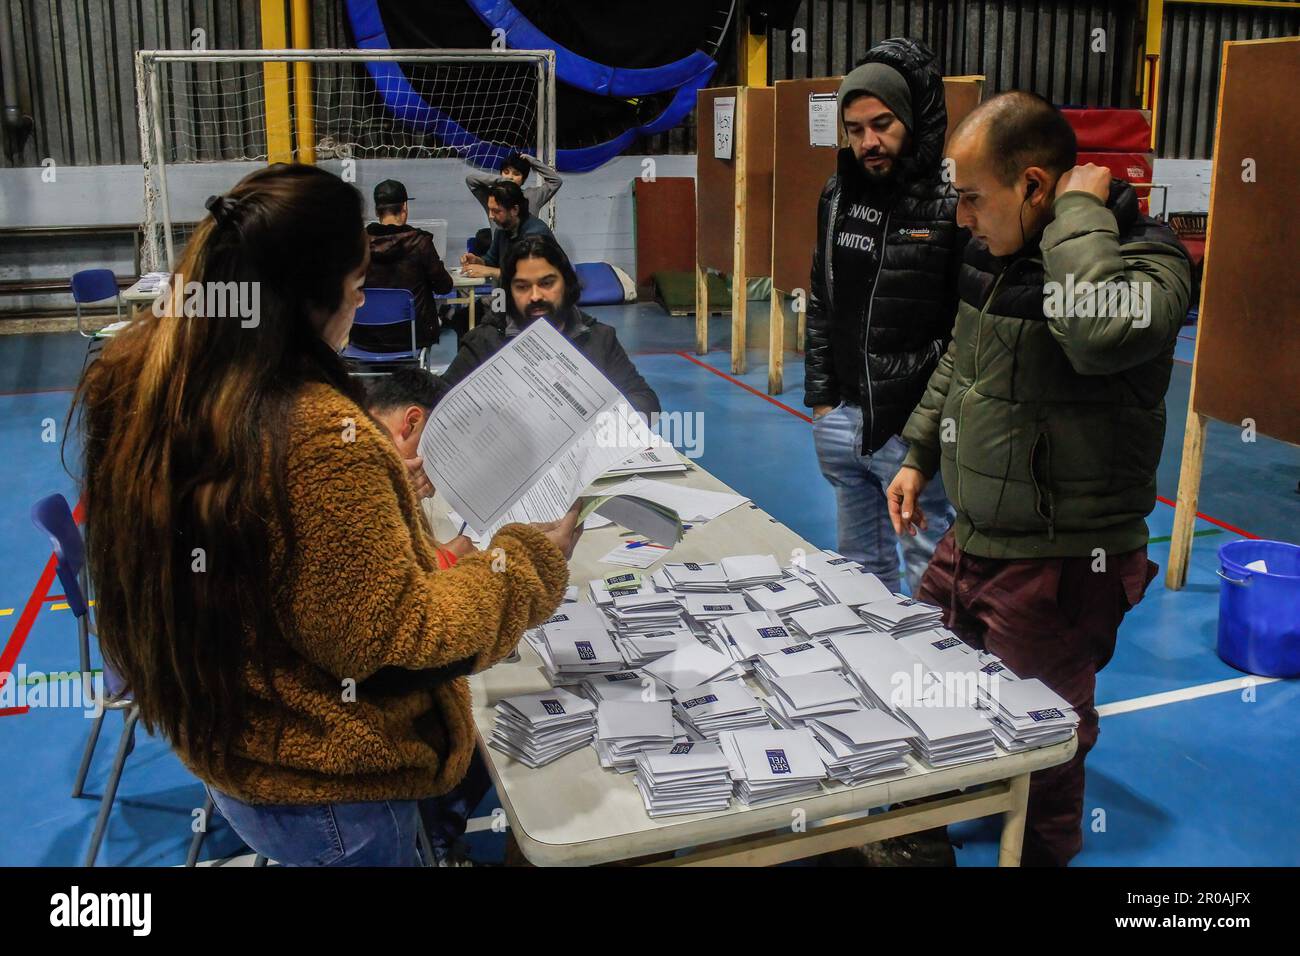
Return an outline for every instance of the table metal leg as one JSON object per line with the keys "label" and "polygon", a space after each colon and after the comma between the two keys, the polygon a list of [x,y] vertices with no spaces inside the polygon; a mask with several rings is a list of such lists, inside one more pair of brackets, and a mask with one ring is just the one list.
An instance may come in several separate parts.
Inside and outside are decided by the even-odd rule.
{"label": "table metal leg", "polygon": [[473,329],[476,324],[476,316],[477,290],[470,290],[468,305],[468,329]]}

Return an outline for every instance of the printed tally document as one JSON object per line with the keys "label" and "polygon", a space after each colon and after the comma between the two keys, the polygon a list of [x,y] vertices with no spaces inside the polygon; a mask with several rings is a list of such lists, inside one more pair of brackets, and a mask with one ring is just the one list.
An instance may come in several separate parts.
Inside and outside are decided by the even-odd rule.
{"label": "printed tally document", "polygon": [[533,323],[449,392],[432,412],[418,447],[429,479],[466,523],[486,542],[499,527],[511,522],[542,522],[560,519],[590,482],[652,443],[648,428],[615,387],[547,321]]}

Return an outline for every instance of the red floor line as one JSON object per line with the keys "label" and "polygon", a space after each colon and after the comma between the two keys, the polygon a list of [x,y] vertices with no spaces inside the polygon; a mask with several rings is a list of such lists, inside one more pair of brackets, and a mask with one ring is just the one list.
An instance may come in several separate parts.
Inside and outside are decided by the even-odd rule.
{"label": "red floor line", "polygon": [[[699,360],[692,355],[684,352],[677,352],[681,357],[685,358],[761,398],[808,422],[813,421],[810,417],[784,404],[723,372]],[[1198,511],[1196,516],[1215,525],[1248,538],[1258,540],[1259,536]],[[1172,507],[1177,503],[1158,494],[1157,499],[1161,502]]]}
{"label": "red floor line", "polygon": [[[1195,516],[1215,525],[1250,539],[1258,540],[1259,536],[1197,511]],[[1176,507],[1176,502],[1159,495],[1156,497],[1160,502],[1172,507]]]}
{"label": "red floor line", "polygon": [[737,379],[701,361],[691,354],[679,351],[674,353],[719,376],[749,392],[771,403],[806,422],[811,423],[812,419],[808,416]]}
{"label": "red floor line", "polygon": [[[0,656],[0,687],[12,671],[38,614],[43,605],[48,599],[50,587],[56,575],[56,557],[51,553],[41,574]],[[27,713],[27,707],[0,710],[0,717]],[[73,512],[74,521],[80,523],[84,514],[80,499]]]}

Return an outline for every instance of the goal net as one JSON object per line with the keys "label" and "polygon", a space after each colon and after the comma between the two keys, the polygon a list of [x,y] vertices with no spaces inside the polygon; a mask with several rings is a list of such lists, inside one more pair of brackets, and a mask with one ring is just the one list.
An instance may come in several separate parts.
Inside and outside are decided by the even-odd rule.
{"label": "goal net", "polygon": [[[365,194],[368,211],[373,186],[388,177],[402,181],[412,197],[411,220],[454,221],[450,231],[457,239],[488,223],[466,188],[465,175],[473,170],[495,171],[508,153],[522,151],[553,165],[555,156],[555,80],[553,51],[251,50],[247,51],[139,51],[136,55],[136,87],[144,177],[143,256],[146,270],[170,270],[195,223],[205,215],[204,199],[227,190],[251,170],[270,162],[309,162],[324,166],[356,184]],[[542,214],[554,226],[553,203]]]}

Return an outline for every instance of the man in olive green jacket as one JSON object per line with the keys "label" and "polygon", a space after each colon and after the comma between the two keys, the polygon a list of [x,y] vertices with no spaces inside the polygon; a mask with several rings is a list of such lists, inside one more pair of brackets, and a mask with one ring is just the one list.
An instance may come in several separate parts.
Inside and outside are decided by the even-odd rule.
{"label": "man in olive green jacket", "polygon": [[969,643],[995,654],[1020,678],[1037,677],[1070,702],[1080,717],[1077,754],[1066,764],[1033,774],[1024,853],[1025,864],[1065,865],[1080,849],[1085,755],[1096,741],[1095,674],[1113,654],[1118,626],[1156,572],[1145,551],[1165,426],[1164,397],[1170,378],[1175,340],[1190,300],[1189,260],[1169,228],[1139,214],[1134,189],[1095,165],[1076,166],[1076,138],[1061,113],[1035,94],[1011,91],[983,103],[956,130],[947,150],[959,199],[957,222],[972,234],[959,279],[960,302],[952,342],[902,433],[911,450],[887,494],[896,531],[911,535],[927,523],[916,499],[939,468],[958,519],[936,551],[917,596],[944,609],[945,623]]}

